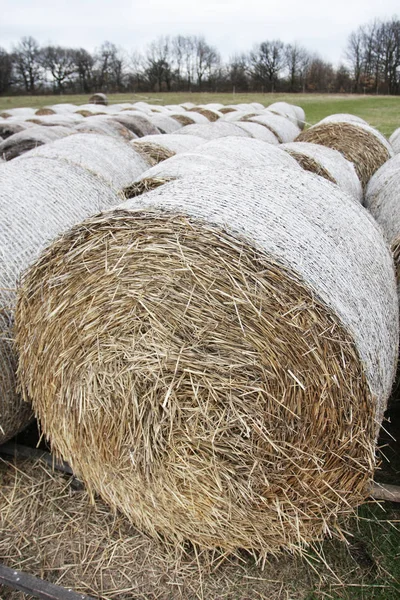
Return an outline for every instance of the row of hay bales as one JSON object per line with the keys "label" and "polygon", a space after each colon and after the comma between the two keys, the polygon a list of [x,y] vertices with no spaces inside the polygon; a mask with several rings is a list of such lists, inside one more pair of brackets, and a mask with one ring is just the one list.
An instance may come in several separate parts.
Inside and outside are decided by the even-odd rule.
{"label": "row of hay bales", "polygon": [[[204,548],[245,549],[262,554],[294,550],[337,530],[339,518],[367,498],[374,470],[376,439],[396,370],[398,339],[398,304],[392,255],[380,227],[362,204],[379,207],[371,211],[383,225],[393,207],[382,218],[382,189],[391,181],[394,196],[399,164],[388,141],[374,129],[346,115],[337,116],[299,133],[305,114],[280,102],[275,111],[246,106],[171,107],[180,115],[218,113],[203,123],[182,124],[172,132],[128,139],[103,133],[76,133],[30,151],[0,167],[0,187],[5,221],[2,274],[2,390],[5,440],[30,417],[30,402],[54,451],[70,463],[91,494],[98,494],[143,531],[181,543],[188,540]],[[17,394],[12,345],[14,310],[19,383],[25,405]],[[254,134],[260,128],[275,137],[268,140]],[[17,295],[14,287],[24,271]]]}

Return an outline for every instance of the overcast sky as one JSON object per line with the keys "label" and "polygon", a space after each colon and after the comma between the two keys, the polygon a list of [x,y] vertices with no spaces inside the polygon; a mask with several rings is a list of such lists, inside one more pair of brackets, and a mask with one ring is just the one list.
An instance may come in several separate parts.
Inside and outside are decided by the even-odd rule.
{"label": "overcast sky", "polygon": [[367,23],[375,18],[388,19],[395,15],[400,16],[400,0],[198,0],[57,0],[0,0],[0,45],[8,50],[23,36],[33,35],[40,44],[51,43],[74,47],[83,47],[92,51],[107,39],[130,52],[134,50],[144,50],[147,44],[160,35],[191,34],[203,34],[209,43],[217,47],[225,60],[237,52],[249,51],[256,42],[278,38],[286,42],[299,42],[310,50],[319,52],[324,59],[337,63],[343,59],[343,52],[348,35],[361,24]]}

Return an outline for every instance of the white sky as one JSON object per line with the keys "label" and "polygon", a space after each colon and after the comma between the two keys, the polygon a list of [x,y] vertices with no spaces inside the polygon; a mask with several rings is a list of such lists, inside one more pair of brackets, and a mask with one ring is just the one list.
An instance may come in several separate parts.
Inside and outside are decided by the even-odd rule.
{"label": "white sky", "polygon": [[92,51],[104,41],[108,40],[125,49],[130,53],[134,50],[143,50],[147,44],[160,35],[191,34],[203,34],[209,43],[216,46],[225,59],[237,52],[247,52],[256,43],[269,39],[280,39],[285,42],[297,42],[318,53],[326,60],[338,63],[342,58],[348,35],[361,24],[367,23],[375,18],[388,19],[396,15],[400,17],[400,0],[213,0],[63,0],[0,0],[0,45],[8,50],[23,36],[33,35],[40,44],[51,43],[74,47],[83,47]]}

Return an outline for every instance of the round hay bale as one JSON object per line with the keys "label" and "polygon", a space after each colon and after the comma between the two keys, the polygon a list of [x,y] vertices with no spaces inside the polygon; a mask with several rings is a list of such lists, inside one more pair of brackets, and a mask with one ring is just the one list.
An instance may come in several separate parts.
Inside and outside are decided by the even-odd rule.
{"label": "round hay bale", "polygon": [[190,119],[196,124],[207,124],[210,122],[209,119],[202,114],[198,112],[189,112],[191,113],[185,112],[187,113],[183,116],[189,116]]}
{"label": "round hay bale", "polygon": [[364,204],[372,214],[382,228],[386,238],[394,253],[397,269],[399,283],[400,281],[400,212],[399,208],[400,204],[400,155],[396,155],[380,167],[370,180],[366,189]]}
{"label": "round hay bale", "polygon": [[[190,108],[194,108],[196,106],[194,103],[190,102],[186,102],[179,105],[178,104],[179,108],[184,108],[182,109],[189,110]],[[169,108],[174,107],[174,105],[166,105],[165,108]]]}
{"label": "round hay bale", "polygon": [[74,129],[60,126],[48,127],[37,126],[24,130],[9,137],[4,141],[0,143],[0,155],[7,161],[11,160],[34,148],[72,134]]}
{"label": "round hay bale", "polygon": [[151,123],[158,129],[161,134],[169,134],[173,133],[179,129],[184,125],[178,121],[168,116],[162,115],[155,115],[151,117]]}
{"label": "round hay bale", "polygon": [[176,135],[194,135],[209,140],[227,136],[234,136],[251,137],[251,134],[233,123],[227,123],[219,120],[218,122],[202,125],[195,124],[186,126],[176,132]]}
{"label": "round hay bale", "polygon": [[0,119],[0,135],[4,140],[17,133],[24,131],[29,128],[33,128],[34,124],[27,121],[13,121],[7,120],[1,121]]}
{"label": "round hay bale", "polygon": [[70,114],[66,113],[64,114],[54,114],[46,115],[39,117],[35,117],[27,120],[27,122],[30,122],[44,126],[63,126],[70,127],[75,125],[83,121],[84,117],[78,113]]}
{"label": "round hay bale", "polygon": [[301,113],[305,118],[304,112],[301,108],[285,102],[275,102],[268,106],[264,112],[271,112],[278,115],[283,116],[287,118],[301,129],[305,128],[304,127],[304,119],[298,119],[299,114],[298,109],[303,112]]}
{"label": "round hay bale", "polygon": [[223,120],[229,122],[235,122],[249,118],[261,113],[256,113],[252,110],[248,109],[249,110],[238,110],[232,113],[225,114],[222,118]]}
{"label": "round hay bale", "polygon": [[0,113],[0,117],[7,119],[8,118],[15,117],[21,119],[22,119],[33,116],[35,113],[36,109],[29,107],[22,107],[18,108],[8,109],[7,110]]}
{"label": "round hay bale", "polygon": [[105,93],[94,93],[89,99],[89,104],[94,104],[106,106],[108,105],[108,99]]}
{"label": "round hay bale", "polygon": [[211,110],[207,108],[203,108],[198,106],[195,107],[190,109],[187,111],[191,113],[193,112],[198,113],[207,118],[209,122],[214,122],[218,120],[220,116],[215,110]]}
{"label": "round hay bale", "polygon": [[222,137],[207,142],[196,148],[196,153],[226,159],[233,160],[235,164],[239,168],[258,168],[267,167],[280,169],[285,168],[296,171],[300,168],[298,162],[293,158],[286,153],[278,147],[256,139],[237,137]]}
{"label": "round hay bale", "polygon": [[265,109],[265,106],[263,104],[255,102],[253,102],[248,105],[250,106],[254,109],[258,111],[261,111]]}
{"label": "round hay bale", "polygon": [[35,115],[38,116],[55,115],[56,113],[52,108],[48,107],[43,107],[37,110],[36,109]]}
{"label": "round hay bale", "polygon": [[279,145],[279,141],[275,134],[272,133],[272,131],[260,124],[251,122],[243,121],[235,121],[235,125],[248,132],[252,137],[274,145]]}
{"label": "round hay bale", "polygon": [[371,127],[360,123],[332,122],[330,123],[324,123],[315,125],[303,132],[297,137],[296,141],[307,142],[318,144],[329,147],[339,151],[346,159],[353,163],[364,190],[372,175],[377,171],[378,168],[392,156],[392,151],[389,144],[382,135]]}
{"label": "round hay bale", "polygon": [[336,114],[333,114],[326,117],[319,122],[319,124],[322,123],[345,122],[348,123],[360,123],[365,125],[369,124],[363,119],[355,115],[344,113],[340,113]]}
{"label": "round hay bale", "polygon": [[282,150],[287,151],[304,169],[315,173],[335,183],[345,192],[346,192],[357,200],[362,203],[363,195],[362,187],[353,163],[345,159],[341,153],[328,147],[306,142],[292,142],[281,146]]}
{"label": "round hay bale", "polygon": [[65,115],[70,114],[76,111],[77,107],[75,104],[69,103],[59,103],[46,107],[51,109],[57,114],[61,114]]}
{"label": "round hay bale", "polygon": [[113,120],[123,125],[127,128],[137,137],[141,137],[149,135],[157,135],[160,133],[156,125],[152,123],[151,119],[143,115],[130,113],[125,112],[124,114],[120,114],[112,116]]}
{"label": "round hay bale", "polygon": [[237,112],[237,109],[232,107],[226,106],[225,106],[218,111],[225,115],[226,114],[233,112]]}
{"label": "round hay bale", "polygon": [[195,120],[191,117],[188,116],[184,114],[173,114],[171,113],[170,117],[175,120],[183,126],[190,125],[195,123]]}
{"label": "round hay bale", "polygon": [[73,129],[74,131],[82,133],[91,133],[107,135],[115,137],[120,137],[126,140],[136,139],[134,133],[124,125],[115,119],[104,115],[95,115],[86,118],[83,122],[77,124]]}
{"label": "round hay bale", "polygon": [[208,104],[203,104],[199,105],[200,108],[204,108],[210,110],[219,112],[222,107],[223,109],[224,105],[220,103],[206,103]]}
{"label": "round hay bale", "polygon": [[399,128],[395,130],[389,139],[389,141],[392,146],[393,150],[395,154],[399,154],[400,152],[400,126]]}
{"label": "round hay bale", "polygon": [[132,145],[137,152],[141,155],[148,165],[153,166],[161,162],[170,158],[175,155],[175,152],[170,150],[163,146],[158,144],[154,140],[149,142],[140,140],[132,142]]}
{"label": "round hay bale", "polygon": [[0,199],[2,210],[2,234],[0,238],[0,255],[1,259],[0,278],[0,444],[12,437],[25,426],[31,417],[31,408],[17,395],[15,378],[16,362],[13,344],[13,316],[17,281],[21,273],[39,254],[48,243],[63,231],[101,209],[117,204],[121,197],[104,179],[79,166],[60,160],[34,157],[29,159],[10,162],[0,170]]}
{"label": "round hay bale", "polygon": [[75,111],[73,112],[78,112],[76,113],[81,114],[85,117],[95,115],[103,115],[107,114],[106,107],[102,106],[101,105],[97,106],[94,104],[85,104],[87,105],[83,105],[77,106]]}
{"label": "round hay bale", "polygon": [[260,124],[271,130],[281,143],[287,143],[293,141],[297,137],[300,132],[300,128],[285,117],[281,116],[266,111],[261,114],[253,117],[247,118],[249,120]]}
{"label": "round hay bale", "polygon": [[398,306],[392,259],[376,222],[362,207],[325,179],[298,169],[294,178],[291,169],[230,169],[204,173],[167,184],[73,228],[45,251],[22,279],[16,315],[16,332],[23,396],[30,399],[54,450],[65,458],[90,489],[148,533],[230,552],[241,548],[264,553],[298,548],[337,529],[337,518],[367,498],[374,465],[375,439],[394,377],[398,339]]}
{"label": "round hay bale", "polygon": [[85,169],[103,179],[116,190],[121,190],[137,178],[140,174],[148,169],[150,163],[142,158],[142,154],[138,153],[134,146],[121,138],[99,134],[88,135],[84,133],[76,134],[64,138],[26,153],[15,161],[23,161],[36,157],[58,160],[62,160]]}
{"label": "round hay bale", "polygon": [[175,134],[165,134],[154,139],[154,136],[145,136],[139,140],[132,142],[135,146],[141,146],[142,143],[149,144],[154,144],[176,154],[193,150],[196,147],[204,143],[204,139],[198,136],[194,136],[188,135],[182,136]]}

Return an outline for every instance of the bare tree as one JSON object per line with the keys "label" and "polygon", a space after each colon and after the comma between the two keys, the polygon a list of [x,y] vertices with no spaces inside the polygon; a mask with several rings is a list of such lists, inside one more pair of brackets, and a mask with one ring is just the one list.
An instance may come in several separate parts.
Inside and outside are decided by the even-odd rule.
{"label": "bare tree", "polygon": [[96,55],[96,81],[98,89],[105,91],[121,91],[123,85],[125,62],[125,60],[121,50],[114,44],[106,40],[101,46]]}
{"label": "bare tree", "polygon": [[13,60],[12,56],[7,51],[0,47],[0,94],[4,94],[10,89],[12,82],[12,78]]}
{"label": "bare tree", "polygon": [[159,38],[150,44],[147,50],[145,74],[152,88],[153,87],[157,87],[160,92],[165,82],[168,92],[171,88],[172,75],[170,62],[171,60],[171,51],[170,40],[168,36],[160,36]]}
{"label": "bare tree", "polygon": [[23,37],[19,43],[13,48],[13,61],[17,79],[23,84],[26,92],[32,94],[36,92],[39,83],[42,79],[43,75],[43,70],[41,64],[41,55],[38,42],[32,37]]}
{"label": "bare tree", "polygon": [[289,91],[292,92],[299,91],[304,85],[304,77],[310,58],[309,52],[304,47],[300,46],[297,43],[286,45],[284,52],[285,52],[285,64],[288,70]]}
{"label": "bare tree", "polygon": [[284,44],[279,40],[265,41],[255,48],[251,54],[252,71],[255,79],[259,81],[264,85],[269,85],[271,92],[274,92],[276,83],[280,73],[285,66]]}
{"label": "bare tree", "polygon": [[64,90],[64,84],[77,70],[75,58],[75,50],[68,48],[64,48],[60,46],[48,46],[43,48],[40,55],[40,60],[44,69],[50,72],[57,90],[61,94]]}
{"label": "bare tree", "polygon": [[76,70],[77,75],[79,83],[80,91],[85,93],[89,93],[93,91],[93,69],[95,61],[93,56],[86,50],[82,48],[74,51],[74,59]]}
{"label": "bare tree", "polygon": [[238,55],[234,55],[230,59],[227,66],[227,78],[232,88],[235,90],[247,91],[249,88],[249,57],[245,54]]}

